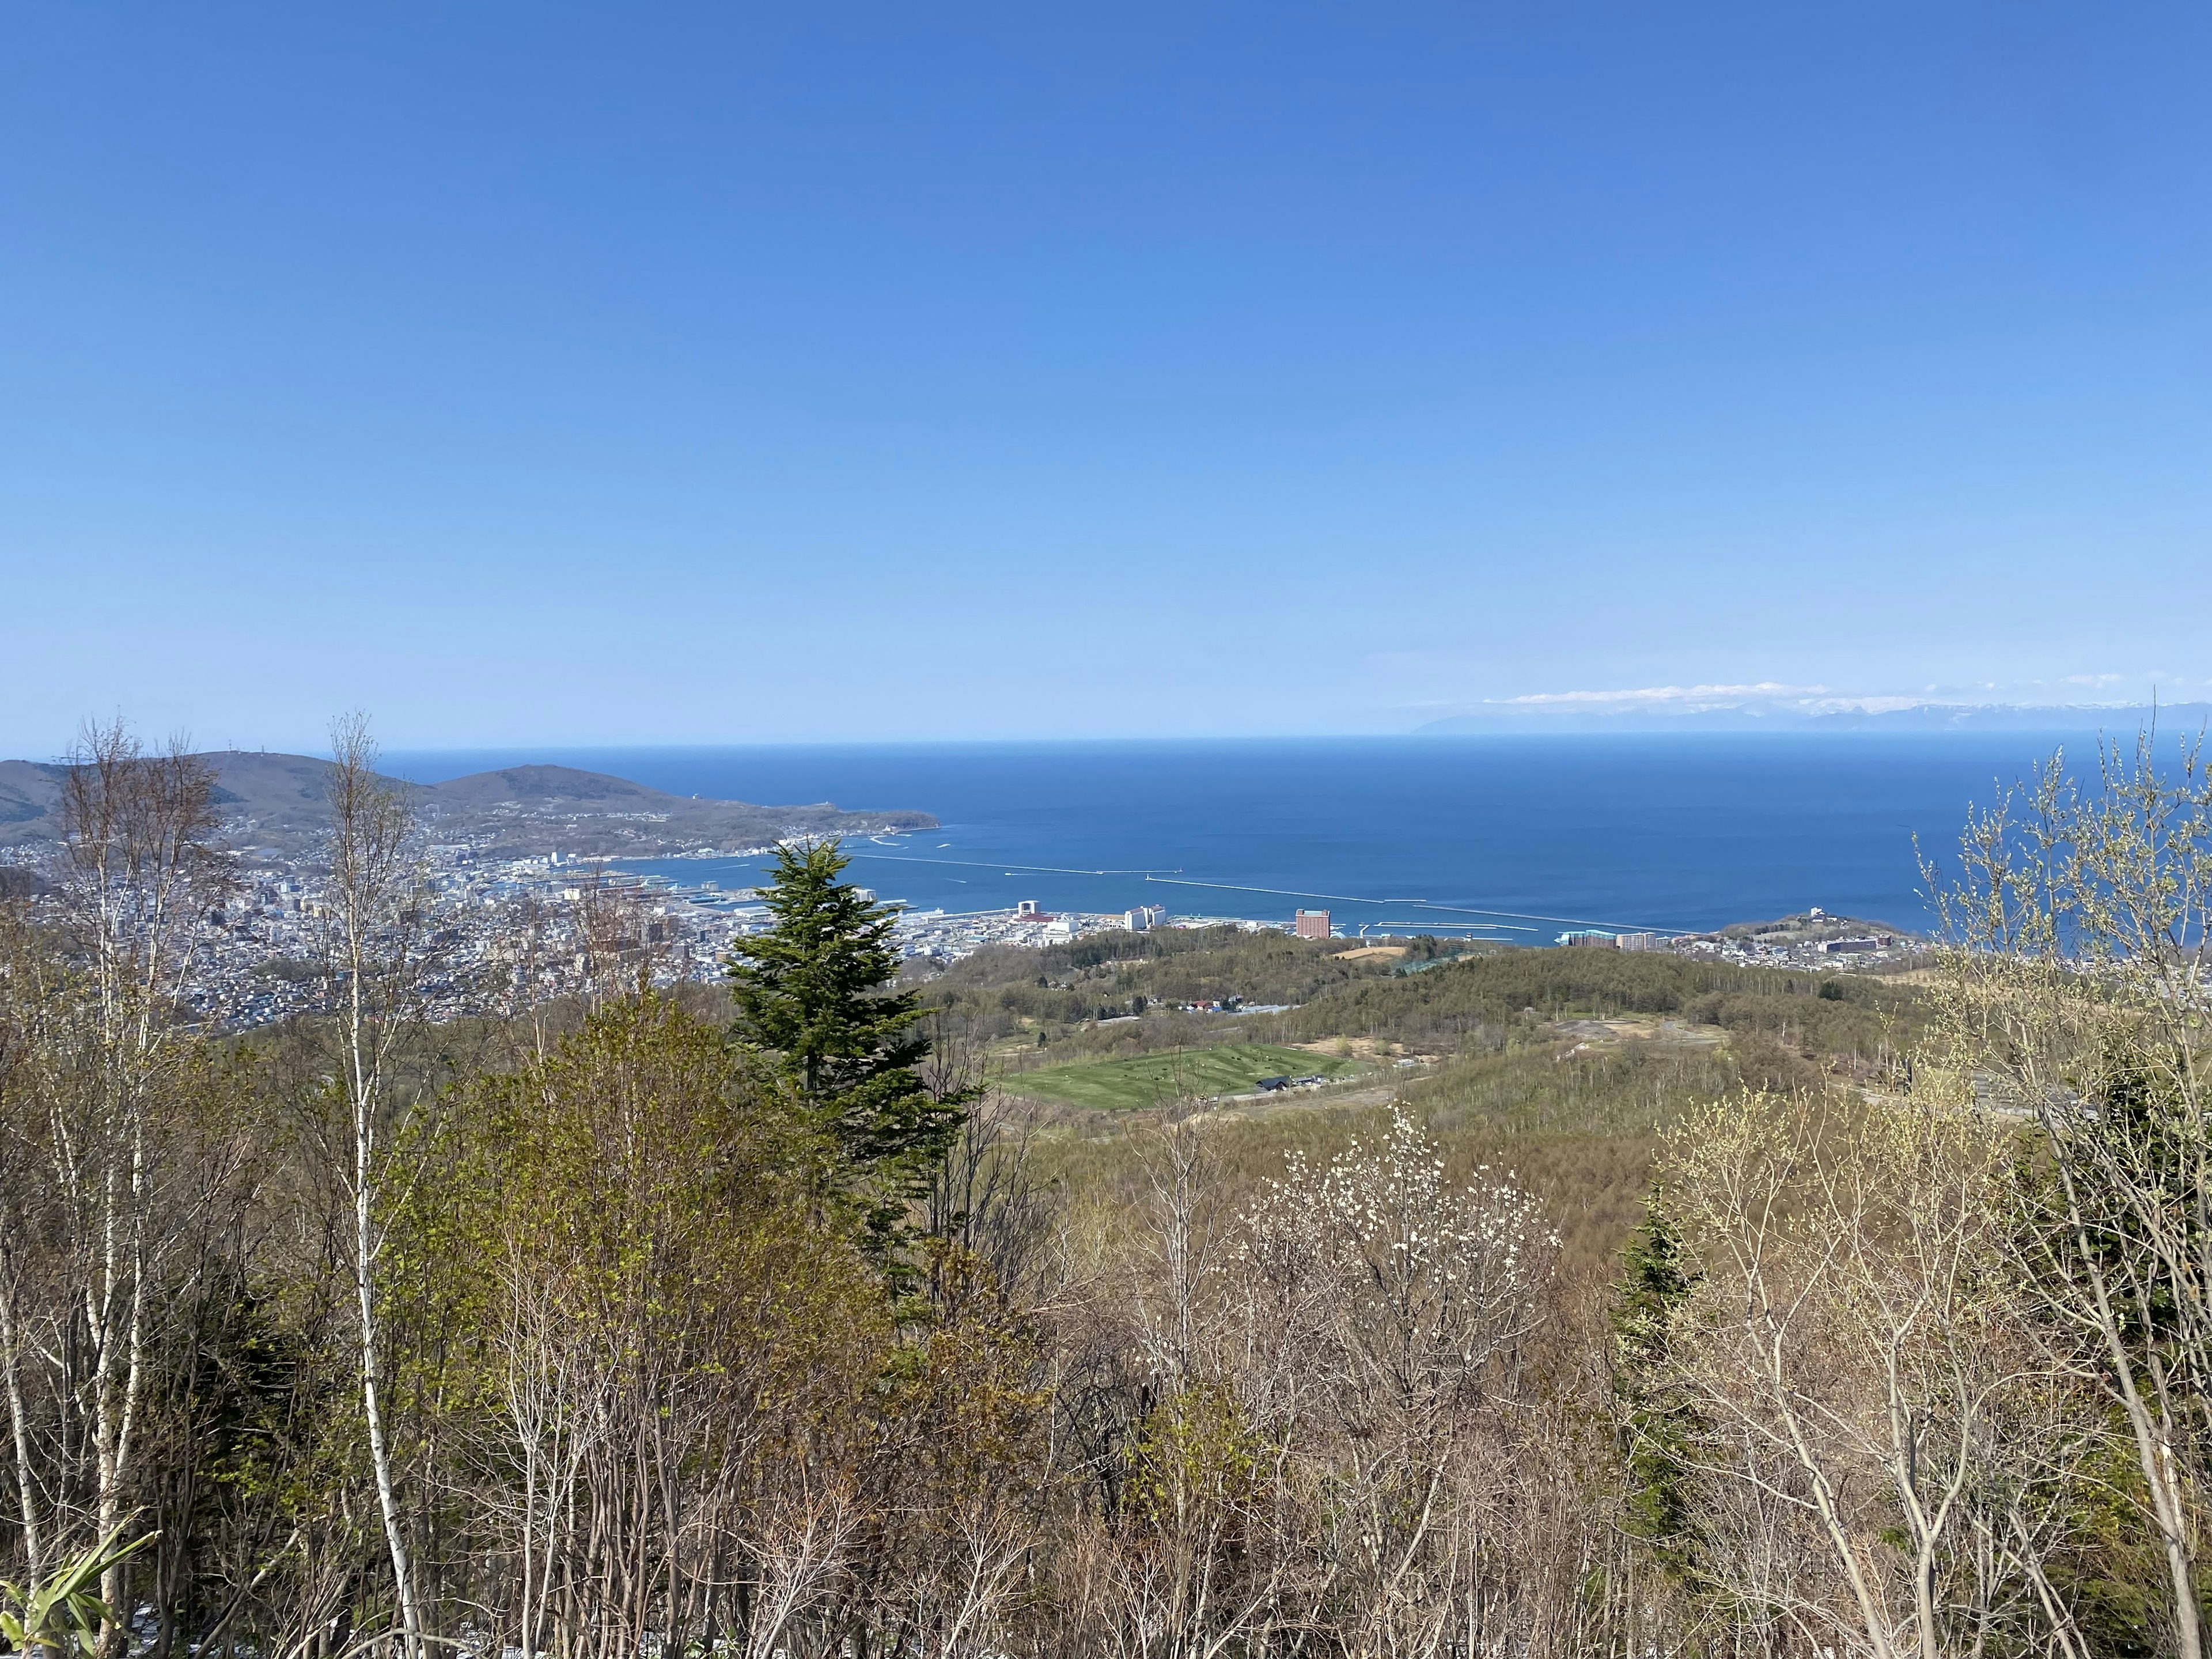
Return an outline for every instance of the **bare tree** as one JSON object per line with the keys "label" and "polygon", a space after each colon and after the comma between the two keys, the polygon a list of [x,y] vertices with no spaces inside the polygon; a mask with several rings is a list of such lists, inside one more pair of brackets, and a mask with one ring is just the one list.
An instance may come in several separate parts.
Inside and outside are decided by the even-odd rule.
{"label": "bare tree", "polygon": [[[2064,1410],[2068,1364],[2036,1339],[2012,1276],[2002,1270],[2010,1150],[2001,1130],[1957,1102],[1893,1101],[1850,1112],[1748,1092],[1697,1112],[1670,1139],[1666,1173],[1701,1275],[1673,1335],[1673,1379],[1706,1430],[1692,1460],[1718,1501],[1708,1522],[1709,1573],[1744,1607],[1763,1608],[1814,1642],[1879,1659],[1938,1659],[1982,1632],[2072,1634],[2064,1610],[2022,1598],[2048,1548],[2030,1517],[2082,1426]],[[2040,1424],[2040,1439],[2018,1435],[2027,1420]]]}
{"label": "bare tree", "polygon": [[1054,1266],[1053,1246],[1059,1194],[1036,1180],[1030,1154],[1036,1121],[1032,1109],[1015,1103],[989,1081],[987,1050],[953,1019],[941,1014],[930,1024],[930,1052],[922,1067],[925,1081],[936,1099],[969,1101],[961,1127],[943,1163],[933,1170],[921,1204],[929,1236],[957,1246],[988,1270],[991,1287],[1000,1298],[1025,1308],[1038,1305],[1049,1296]]}
{"label": "bare tree", "polygon": [[50,1023],[58,1001],[52,962],[40,948],[24,905],[0,900],[0,1371],[4,1371],[16,1492],[16,1508],[28,1580],[36,1584],[44,1576],[47,1528],[43,1516],[52,1493],[40,1480],[43,1460],[34,1447],[33,1386],[29,1374],[40,1358],[27,1331],[32,1316],[34,1241],[59,1232],[53,1206],[56,1185],[46,1178],[50,1156],[46,1135],[52,1109],[43,1087]]}
{"label": "bare tree", "polygon": [[587,1012],[669,979],[679,928],[640,887],[610,877],[605,865],[595,866],[567,899],[565,917],[574,951],[575,984],[580,999]]}
{"label": "bare tree", "polygon": [[422,1621],[401,1515],[388,1431],[378,1284],[393,1174],[388,1134],[391,1073],[396,1048],[415,1018],[426,928],[415,817],[400,787],[377,773],[379,753],[365,716],[356,713],[332,722],[328,796],[332,816],[329,873],[321,903],[326,963],[337,990],[342,1083],[351,1120],[352,1265],[358,1321],[360,1384],[373,1472],[409,1659],[421,1659]]}
{"label": "bare tree", "polygon": [[1152,1267],[1145,1282],[1151,1293],[1135,1299],[1146,1360],[1162,1387],[1172,1390],[1214,1370],[1206,1346],[1218,1334],[1218,1323],[1206,1317],[1230,1250],[1228,1217],[1223,1213],[1219,1172],[1199,1119],[1164,1121],[1154,1133],[1143,1164],[1147,1197],[1143,1247]]}
{"label": "bare tree", "polygon": [[2056,755],[2031,785],[1969,818],[1958,881],[1946,887],[1929,868],[1948,934],[1939,981],[1950,1066],[1965,1087],[2038,1126],[2054,1178],[2040,1196],[2040,1224],[2021,1230],[2021,1264],[2051,1317],[2085,1334],[2102,1358],[2101,1380],[2121,1415],[2166,1562],[2175,1648],[2184,1659],[2203,1659],[2197,1556],[2212,1422],[2212,1119],[2207,1119],[2208,1038],[2212,1016],[2205,948],[2212,913],[2212,781],[2194,744],[2167,769],[2158,765],[2154,730],[2144,730],[2131,750],[2100,746],[2097,775],[2086,787]]}
{"label": "bare tree", "polygon": [[[204,910],[223,885],[208,845],[215,830],[213,771],[179,738],[150,756],[119,720],[87,726],[64,771],[61,810],[64,839],[58,882],[64,913],[89,992],[80,1065],[50,1076],[48,1150],[57,1191],[62,1195],[86,1366],[63,1390],[64,1402],[88,1418],[95,1491],[89,1522],[95,1537],[110,1538],[125,1522],[145,1386],[154,1261],[167,1242],[157,1229],[156,1091],[178,1052],[177,1036],[190,1017],[185,1001]],[[112,1607],[122,1602],[125,1565],[118,1560],[102,1573],[103,1596]],[[111,1625],[105,1639],[111,1646],[121,1633]]]}

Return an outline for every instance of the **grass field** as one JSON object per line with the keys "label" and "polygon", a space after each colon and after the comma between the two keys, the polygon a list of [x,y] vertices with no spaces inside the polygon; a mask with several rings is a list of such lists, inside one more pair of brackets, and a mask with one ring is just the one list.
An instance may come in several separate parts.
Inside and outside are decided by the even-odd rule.
{"label": "grass field", "polygon": [[1242,1094],[1252,1091],[1263,1077],[1320,1074],[1335,1079],[1356,1069],[1357,1061],[1267,1044],[1232,1044],[1042,1069],[1006,1080],[1009,1091],[1095,1109],[1123,1109],[1148,1107],[1182,1097]]}

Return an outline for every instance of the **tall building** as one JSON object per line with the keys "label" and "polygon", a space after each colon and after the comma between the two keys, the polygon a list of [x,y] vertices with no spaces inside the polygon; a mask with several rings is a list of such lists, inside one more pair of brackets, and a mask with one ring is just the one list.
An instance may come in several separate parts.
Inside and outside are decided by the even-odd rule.
{"label": "tall building", "polygon": [[1297,938],[1326,939],[1331,936],[1331,914],[1326,910],[1310,910],[1300,908],[1295,914],[1295,933]]}

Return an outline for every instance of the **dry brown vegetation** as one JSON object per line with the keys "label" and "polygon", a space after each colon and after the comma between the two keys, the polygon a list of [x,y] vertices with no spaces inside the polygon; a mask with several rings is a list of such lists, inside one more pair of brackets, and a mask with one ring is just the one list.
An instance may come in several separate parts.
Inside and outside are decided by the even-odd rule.
{"label": "dry brown vegetation", "polygon": [[[0,910],[0,1536],[15,1646],[218,1654],[972,1656],[1857,1656],[2200,1655],[2212,1164],[2203,1109],[2206,789],[2118,763],[2101,790],[2073,795],[2055,775],[2016,816],[1977,820],[1943,974],[1915,988],[1582,951],[1487,952],[1416,973],[1334,947],[1204,933],[978,962],[933,982],[934,1051],[829,1041],[833,1100],[718,994],[598,982],[586,1005],[430,1028],[410,1012],[416,915],[379,797],[362,799],[352,897],[331,908],[329,1015],[229,1042],[177,1023],[204,830],[201,775],[113,733],[84,771],[59,908]],[[1213,1034],[1351,1047],[1376,1068],[1349,1091],[1248,1109],[1032,1113],[975,1087],[1043,1028],[1056,1055]],[[1289,1013],[1222,1022],[1168,1015],[1088,1030],[1107,987],[1298,1000]],[[967,1118],[927,1162],[867,1161],[854,1092]],[[841,888],[830,896],[863,932],[874,914]]]}

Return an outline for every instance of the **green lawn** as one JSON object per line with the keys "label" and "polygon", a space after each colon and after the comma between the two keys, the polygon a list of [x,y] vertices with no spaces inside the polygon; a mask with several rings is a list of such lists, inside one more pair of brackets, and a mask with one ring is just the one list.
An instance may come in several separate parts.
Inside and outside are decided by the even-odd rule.
{"label": "green lawn", "polygon": [[1096,1109],[1143,1108],[1182,1097],[1241,1094],[1253,1091],[1262,1077],[1322,1074],[1334,1079],[1357,1069],[1357,1061],[1273,1045],[1231,1044],[1201,1049],[1178,1050],[1129,1059],[1068,1065],[1030,1072],[1006,1080],[1010,1091]]}

